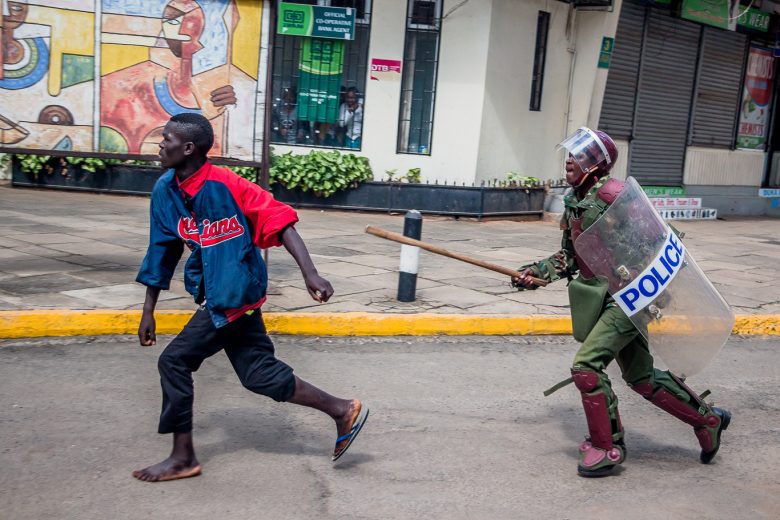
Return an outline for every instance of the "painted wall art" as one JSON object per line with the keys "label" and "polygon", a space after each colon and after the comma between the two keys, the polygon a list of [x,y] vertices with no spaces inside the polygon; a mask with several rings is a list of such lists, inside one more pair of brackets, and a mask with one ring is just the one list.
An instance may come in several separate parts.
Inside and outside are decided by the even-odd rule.
{"label": "painted wall art", "polygon": [[261,40],[262,3],[254,0],[36,0],[18,1],[2,0],[2,52],[0,72],[0,148],[13,149],[76,151],[104,154],[156,155],[164,124],[174,114],[193,111],[209,118],[216,132],[212,156],[258,162],[259,150],[255,143],[262,139],[262,123],[255,122],[258,99],[258,75]]}

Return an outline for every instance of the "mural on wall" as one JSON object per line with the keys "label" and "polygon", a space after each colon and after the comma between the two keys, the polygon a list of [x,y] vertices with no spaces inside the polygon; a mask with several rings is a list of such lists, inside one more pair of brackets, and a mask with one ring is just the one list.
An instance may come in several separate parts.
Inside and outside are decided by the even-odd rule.
{"label": "mural on wall", "polygon": [[40,0],[18,1],[0,0],[2,4],[1,26],[2,32],[2,52],[0,74],[0,146],[21,148],[93,151],[94,105],[94,0]]}
{"label": "mural on wall", "polygon": [[[211,155],[255,162],[254,143],[263,125],[255,123],[262,3],[252,0],[29,0],[25,2],[3,1],[3,64],[0,80],[0,147],[50,149],[138,155],[156,154],[163,126],[172,115],[185,112],[201,113],[211,121],[215,131],[215,144]],[[96,6],[101,9],[99,24],[95,22]],[[96,39],[100,43],[97,55],[94,48]]]}

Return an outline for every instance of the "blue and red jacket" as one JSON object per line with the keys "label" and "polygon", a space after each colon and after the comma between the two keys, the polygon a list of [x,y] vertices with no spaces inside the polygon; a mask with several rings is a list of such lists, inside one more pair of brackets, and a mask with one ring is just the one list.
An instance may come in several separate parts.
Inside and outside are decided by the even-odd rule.
{"label": "blue and red jacket", "polygon": [[185,245],[192,251],[186,263],[184,280],[186,289],[199,305],[204,302],[216,327],[222,327],[252,309],[259,308],[265,300],[267,285],[267,270],[259,249],[281,245],[281,232],[299,220],[296,212],[288,206],[277,201],[265,190],[225,168],[216,167],[207,161],[198,171],[179,184],[172,168],[160,177],[152,191],[150,213],[150,244],[136,280],[142,284],[167,290]]}

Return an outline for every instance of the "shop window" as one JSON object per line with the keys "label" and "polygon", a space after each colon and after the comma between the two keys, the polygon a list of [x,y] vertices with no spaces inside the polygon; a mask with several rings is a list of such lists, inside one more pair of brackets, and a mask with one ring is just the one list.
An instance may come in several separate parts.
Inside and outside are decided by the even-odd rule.
{"label": "shop window", "polygon": [[402,153],[430,155],[431,147],[439,52],[442,0],[409,0],[407,7],[407,19],[402,72],[402,81],[397,150]]}
{"label": "shop window", "polygon": [[271,142],[284,145],[352,149],[360,150],[362,143],[362,126],[365,103],[365,85],[368,72],[368,53],[370,34],[371,0],[294,0],[300,4],[355,8],[356,22],[354,40],[344,40],[313,38],[276,34],[272,54],[272,89]]}
{"label": "shop window", "polygon": [[549,29],[550,13],[540,10],[538,14],[534,61],[532,75],[532,81],[530,105],[529,109],[532,111],[541,111],[541,106],[542,94],[547,45]]}

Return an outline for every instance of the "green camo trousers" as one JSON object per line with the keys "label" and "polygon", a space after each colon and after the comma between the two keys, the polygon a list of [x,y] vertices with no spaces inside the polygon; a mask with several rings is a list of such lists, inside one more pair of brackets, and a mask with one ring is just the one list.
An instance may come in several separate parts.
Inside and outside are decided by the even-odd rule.
{"label": "green camo trousers", "polygon": [[647,340],[642,336],[632,322],[618,306],[612,304],[606,308],[576,354],[573,363],[575,369],[595,371],[599,376],[599,386],[591,391],[595,393],[601,391],[606,394],[612,418],[617,407],[617,398],[612,390],[610,381],[604,371],[614,358],[620,367],[623,379],[630,385],[649,382],[655,388],[662,387],[678,397],[682,401],[690,404],[691,397],[668,373],[654,368],[652,356],[649,351]]}

